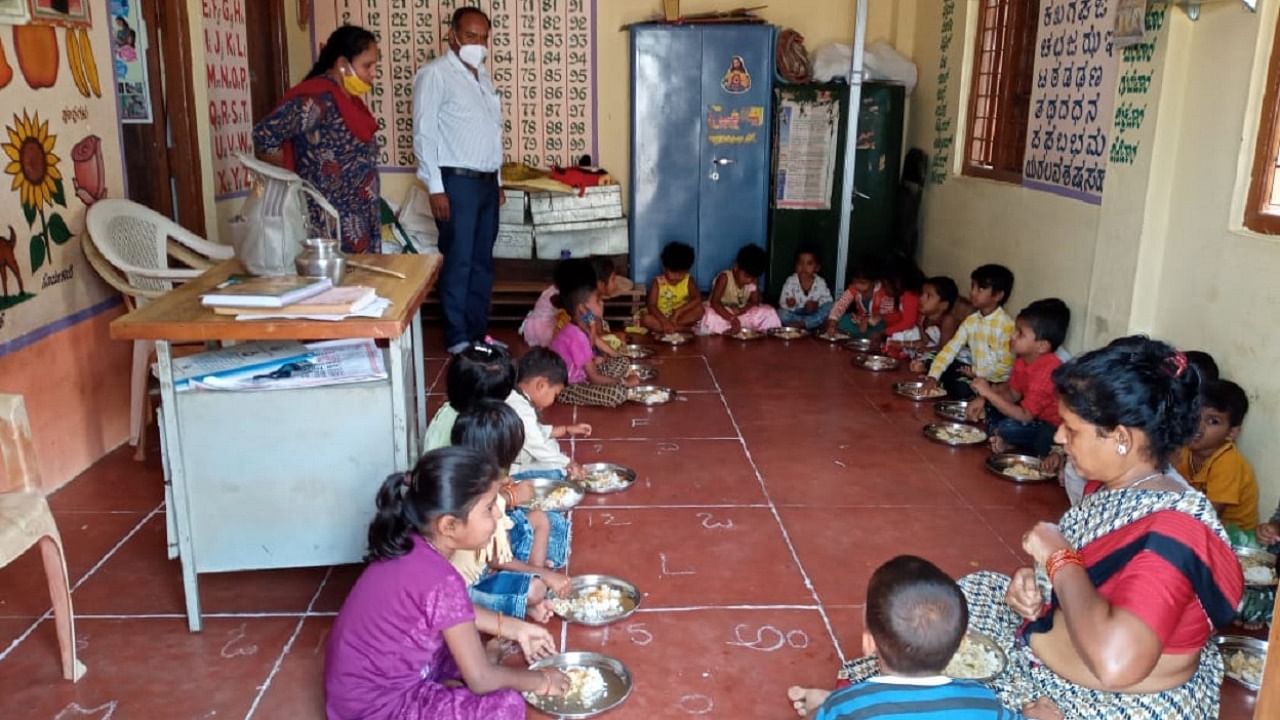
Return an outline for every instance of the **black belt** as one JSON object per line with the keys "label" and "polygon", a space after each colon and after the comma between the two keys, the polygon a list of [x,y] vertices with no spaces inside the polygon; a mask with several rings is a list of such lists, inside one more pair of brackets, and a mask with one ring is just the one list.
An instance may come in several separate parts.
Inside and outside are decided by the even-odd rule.
{"label": "black belt", "polygon": [[455,176],[479,179],[484,180],[496,180],[497,172],[486,172],[478,171],[473,169],[456,167],[441,167],[440,171],[442,176]]}

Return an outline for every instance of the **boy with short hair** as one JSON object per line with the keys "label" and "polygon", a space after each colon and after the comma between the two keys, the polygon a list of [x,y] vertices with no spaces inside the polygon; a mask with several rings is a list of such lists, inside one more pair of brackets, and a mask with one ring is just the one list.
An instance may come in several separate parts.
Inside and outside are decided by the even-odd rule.
{"label": "boy with short hair", "polygon": [[518,378],[515,387],[505,401],[520,418],[524,427],[524,443],[510,470],[511,476],[522,476],[534,471],[557,471],[575,475],[578,467],[560,448],[556,439],[572,435],[590,436],[592,429],[591,425],[584,423],[566,426],[554,426],[542,424],[538,414],[550,407],[568,383],[568,370],[562,357],[547,348],[533,348],[520,358],[517,366]]}
{"label": "boy with short hair", "polygon": [[1175,468],[1192,486],[1204,493],[1214,505],[1224,526],[1252,532],[1258,524],[1258,487],[1252,468],[1233,442],[1238,438],[1249,404],[1246,394],[1238,384],[1226,380],[1210,381],[1202,387],[1200,428],[1188,445],[1177,454]]}
{"label": "boy with short hair", "polygon": [[[1013,289],[1014,275],[1007,267],[995,264],[986,264],[972,271],[969,298],[976,310],[962,322],[951,340],[944,345],[932,362],[926,381],[928,387],[933,388],[941,384],[952,398],[959,399],[970,399],[974,393],[967,383],[961,381],[961,376],[981,378],[993,383],[1003,383],[1009,379],[1014,359],[1009,343],[1014,331],[1014,321],[1003,308]],[[953,368],[952,364],[962,350],[967,348],[972,356],[972,367]]]}
{"label": "boy with short hair", "polygon": [[1029,453],[1041,458],[1049,453],[1057,427],[1061,422],[1052,374],[1063,363],[1056,352],[1065,339],[1070,319],[1070,310],[1061,299],[1049,298],[1032,302],[1016,317],[1014,334],[1010,340],[1010,350],[1016,356],[1009,384],[995,385],[980,377],[973,379],[971,387],[979,397],[969,404],[966,414],[976,420],[985,410],[988,430],[992,440],[992,450],[997,453],[1010,452]]}
{"label": "boy with short hair", "polygon": [[862,646],[863,654],[878,656],[881,674],[831,693],[815,714],[817,720],[850,720],[854,718],[905,717],[976,720],[1022,718],[1020,714],[1004,708],[992,689],[976,681],[950,679],[942,674],[959,647],[968,627],[967,602],[958,584],[938,567],[923,558],[903,555],[886,562],[874,572],[868,585]]}

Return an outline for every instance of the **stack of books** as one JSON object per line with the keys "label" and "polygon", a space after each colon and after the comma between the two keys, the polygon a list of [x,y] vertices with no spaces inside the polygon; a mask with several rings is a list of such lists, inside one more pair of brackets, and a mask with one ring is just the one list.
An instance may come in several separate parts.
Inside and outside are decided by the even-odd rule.
{"label": "stack of books", "polygon": [[378,296],[374,288],[361,286],[334,287],[328,279],[292,277],[280,278],[244,278],[235,275],[215,291],[201,296],[202,303],[218,314],[234,316],[239,320],[277,318],[327,320],[339,320],[349,317],[380,317],[391,302]]}

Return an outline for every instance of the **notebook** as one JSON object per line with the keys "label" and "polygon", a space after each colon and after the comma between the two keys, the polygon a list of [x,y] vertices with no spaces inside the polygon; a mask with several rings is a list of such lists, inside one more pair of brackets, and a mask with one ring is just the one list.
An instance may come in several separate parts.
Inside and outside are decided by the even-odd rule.
{"label": "notebook", "polygon": [[333,287],[332,282],[327,278],[311,278],[294,276],[276,277],[254,277],[237,275],[230,278],[213,291],[200,296],[204,306],[221,307],[279,308],[296,303],[321,293]]}
{"label": "notebook", "polygon": [[318,294],[281,308],[214,307],[217,314],[230,315],[279,314],[283,312],[293,315],[336,315],[349,314],[366,307],[377,299],[376,290],[370,287],[358,286],[346,286],[342,287],[332,287]]}

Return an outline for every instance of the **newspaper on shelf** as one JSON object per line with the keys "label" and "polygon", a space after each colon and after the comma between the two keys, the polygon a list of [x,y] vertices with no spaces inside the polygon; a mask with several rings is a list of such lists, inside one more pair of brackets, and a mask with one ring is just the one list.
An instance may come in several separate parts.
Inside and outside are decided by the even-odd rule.
{"label": "newspaper on shelf", "polygon": [[287,308],[278,313],[269,313],[257,312],[250,314],[239,314],[235,316],[238,321],[248,321],[268,319],[278,320],[283,319],[311,320],[324,321],[340,321],[351,317],[370,318],[380,318],[392,304],[391,300],[375,295],[374,298],[366,304],[355,308],[349,313],[336,314],[321,314],[293,313],[287,312]]}
{"label": "newspaper on shelf", "polygon": [[246,391],[292,389],[365,382],[388,378],[383,353],[371,338],[326,341],[306,344],[313,356],[288,363],[271,371],[258,370],[201,378],[191,382],[192,389],[220,391]]}

